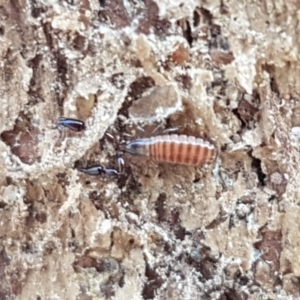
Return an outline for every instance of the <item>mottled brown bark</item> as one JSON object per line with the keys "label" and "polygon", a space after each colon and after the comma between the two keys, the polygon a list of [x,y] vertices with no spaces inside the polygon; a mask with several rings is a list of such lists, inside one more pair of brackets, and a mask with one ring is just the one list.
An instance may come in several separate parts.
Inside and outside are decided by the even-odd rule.
{"label": "mottled brown bark", "polygon": [[[0,104],[0,283],[0,299],[296,299],[300,297],[299,279],[300,273],[299,143],[300,135],[299,90],[299,3],[295,1],[161,1],[32,0],[4,1],[0,2]],[[155,165],[150,159],[123,154],[124,140],[150,136],[171,128],[178,128],[178,133],[200,137],[213,143],[218,150],[218,157],[213,165],[201,168],[164,164]],[[125,173],[118,176],[90,176],[78,172],[75,167],[88,167],[96,164],[109,168],[117,168],[117,156],[122,154],[125,161]],[[76,132],[65,129],[61,133],[55,125],[59,117],[79,118],[85,122],[87,130]]]}

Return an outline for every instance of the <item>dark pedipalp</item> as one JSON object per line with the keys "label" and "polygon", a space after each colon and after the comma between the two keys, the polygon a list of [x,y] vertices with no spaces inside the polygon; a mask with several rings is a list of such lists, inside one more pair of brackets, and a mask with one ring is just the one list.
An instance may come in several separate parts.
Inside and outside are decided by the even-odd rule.
{"label": "dark pedipalp", "polygon": [[58,127],[59,126],[63,126],[71,130],[79,132],[85,129],[85,123],[82,121],[77,119],[61,117],[57,122]]}
{"label": "dark pedipalp", "polygon": [[86,174],[94,176],[103,175],[112,175],[117,176],[121,174],[116,170],[114,169],[107,169],[100,166],[91,166],[93,167],[85,168],[77,168],[77,170]]}

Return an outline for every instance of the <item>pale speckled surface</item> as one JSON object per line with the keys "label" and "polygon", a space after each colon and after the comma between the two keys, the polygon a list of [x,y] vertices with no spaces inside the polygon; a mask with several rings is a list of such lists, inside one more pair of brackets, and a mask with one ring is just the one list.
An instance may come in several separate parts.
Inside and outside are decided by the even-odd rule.
{"label": "pale speckled surface", "polygon": [[[216,1],[142,1],[108,0],[102,9],[98,1],[81,0],[69,1],[0,1],[0,47],[1,63],[0,94],[1,101],[0,124],[1,135],[0,148],[0,299],[9,299],[298,299],[300,295],[298,280],[300,269],[298,254],[300,250],[299,215],[299,84],[298,1],[233,1],[228,3]],[[214,164],[201,169],[163,164],[157,165],[146,159],[125,154],[126,174],[120,177],[90,177],[77,171],[73,167],[96,164],[115,169],[121,140],[150,135],[160,123],[159,131],[165,128],[178,128],[179,132],[208,139],[217,147],[219,154]],[[87,129],[83,132],[58,131],[54,122],[61,116],[76,117],[85,120]],[[114,141],[104,137],[106,130],[115,137]]]}

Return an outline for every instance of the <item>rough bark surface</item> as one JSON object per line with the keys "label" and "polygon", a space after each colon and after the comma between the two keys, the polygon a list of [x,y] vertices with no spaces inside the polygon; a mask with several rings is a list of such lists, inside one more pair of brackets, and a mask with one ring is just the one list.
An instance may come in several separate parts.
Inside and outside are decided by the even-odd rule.
{"label": "rough bark surface", "polygon": [[[14,0],[0,0],[0,52],[1,60],[0,93],[0,150],[0,299],[243,299],[299,299],[300,295],[300,187],[300,166],[299,141],[300,137],[299,22],[299,1],[257,1],[101,0]],[[88,176],[75,169],[97,164],[109,168],[117,168],[116,160],[122,148],[122,140],[150,136],[158,124],[161,129],[178,128],[178,132],[210,140],[218,150],[218,156],[214,164],[201,168],[162,164],[157,165],[145,158],[124,154],[125,172],[122,176]],[[84,132],[59,131],[54,124],[60,116],[78,118],[87,122]],[[105,131],[115,138],[106,138]]]}

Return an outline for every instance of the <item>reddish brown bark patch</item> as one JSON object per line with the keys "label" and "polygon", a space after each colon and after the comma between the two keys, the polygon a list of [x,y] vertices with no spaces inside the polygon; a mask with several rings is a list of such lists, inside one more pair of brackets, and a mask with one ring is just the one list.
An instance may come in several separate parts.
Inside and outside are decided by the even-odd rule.
{"label": "reddish brown bark patch", "polygon": [[280,257],[282,250],[282,245],[281,238],[282,240],[282,235],[281,231],[267,231],[263,232],[263,237],[262,241],[256,244],[256,248],[261,252],[261,257],[266,261],[270,262],[274,271],[278,271],[280,266]]}
{"label": "reddish brown bark patch", "polygon": [[154,33],[158,34],[167,32],[170,26],[170,22],[168,20],[159,18],[159,10],[157,5],[154,1],[150,0],[145,0],[144,2],[146,7],[147,8],[140,11],[140,12],[142,16],[140,20],[138,28],[138,32],[146,34],[148,34],[152,31],[150,30],[153,29]]}
{"label": "reddish brown bark patch", "polygon": [[122,0],[116,0],[114,1],[109,1],[106,5],[104,10],[100,10],[98,14],[98,17],[100,21],[106,23],[110,23],[114,28],[118,29],[126,27],[130,25],[131,21],[127,13],[126,8],[125,8]]}
{"label": "reddish brown bark patch", "polygon": [[1,134],[1,139],[11,148],[11,152],[15,155],[19,157],[22,162],[30,165],[34,163],[38,159],[37,146],[38,142],[37,135],[38,133],[36,129],[31,126],[29,122],[25,121],[20,121],[18,120],[12,130],[6,131]]}

